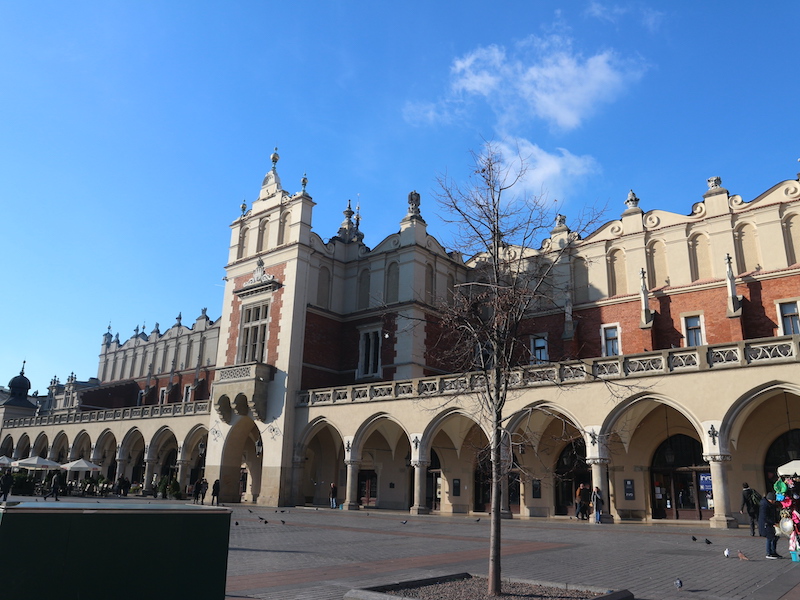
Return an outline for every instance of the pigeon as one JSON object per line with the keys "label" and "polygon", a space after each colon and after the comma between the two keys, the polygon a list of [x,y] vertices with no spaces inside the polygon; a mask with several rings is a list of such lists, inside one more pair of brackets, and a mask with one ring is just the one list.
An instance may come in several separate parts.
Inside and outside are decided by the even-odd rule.
{"label": "pigeon", "polygon": [[739,560],[750,560],[740,549],[738,552],[738,556]]}
{"label": "pigeon", "polygon": [[239,522],[237,521],[235,521],[235,526],[238,526],[239,524]]}
{"label": "pigeon", "polygon": [[728,548],[725,548],[724,552],[723,553],[726,559],[730,557],[730,552]]}
{"label": "pigeon", "polygon": [[680,591],[683,586],[683,584],[682,580],[678,578],[674,582],[674,586]]}
{"label": "pigeon", "polygon": [[480,520],[482,519],[478,518],[477,517],[476,522],[480,522]]}
{"label": "pigeon", "polygon": [[712,544],[712,542],[706,538],[705,538],[704,542],[708,545]]}
{"label": "pigeon", "polygon": [[406,525],[408,521],[407,520],[403,520],[402,522],[401,520],[401,524],[405,525],[405,523]]}
{"label": "pigeon", "polygon": [[281,524],[284,525],[285,525],[285,521],[284,520],[280,520]]}
{"label": "pigeon", "polygon": [[253,513],[253,511],[252,510],[248,508],[248,510],[247,508],[248,512]]}
{"label": "pigeon", "polygon": [[692,541],[695,541],[696,543],[697,539],[693,534],[692,537]]}
{"label": "pigeon", "polygon": [[269,521],[265,520],[262,522],[266,525],[269,523],[267,522]]}
{"label": "pigeon", "polygon": [[281,513],[284,513],[286,511],[284,510],[280,510]]}

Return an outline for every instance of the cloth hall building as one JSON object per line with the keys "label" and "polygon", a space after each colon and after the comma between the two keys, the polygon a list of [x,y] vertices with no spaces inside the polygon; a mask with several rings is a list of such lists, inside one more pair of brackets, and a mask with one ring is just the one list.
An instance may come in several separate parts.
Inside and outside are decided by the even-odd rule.
{"label": "cloth hall building", "polygon": [[[312,229],[313,199],[305,190],[292,194],[282,188],[275,152],[257,198],[232,224],[220,318],[210,319],[205,308],[188,327],[180,316],[167,330],[139,331],[125,341],[108,331],[102,338],[97,377],[81,382],[72,373],[63,384],[54,377],[46,397],[30,397],[23,372],[0,395],[0,455],[18,458],[36,455],[64,462],[82,457],[101,465],[110,479],[124,474],[148,493],[161,477],[176,477],[185,490],[201,473],[210,481],[221,479],[221,502],[254,502],[267,505],[327,505],[331,482],[337,484],[342,508],[376,507],[421,512],[466,513],[488,511],[489,478],[484,451],[491,433],[477,415],[462,373],[447,373],[433,357],[438,338],[434,326],[438,302],[474,276],[473,262],[446,248],[429,233],[415,191],[398,211],[399,229],[372,249],[364,244],[358,216],[348,207],[338,232],[326,241]],[[526,337],[530,355],[519,365],[505,411],[510,437],[510,472],[503,486],[503,507],[508,516],[553,517],[572,513],[576,486],[583,482],[604,490],[609,521],[703,520],[718,528],[737,525],[742,481],[763,492],[777,469],[800,451],[800,319],[800,182],[784,180],[749,202],[723,188],[716,177],[686,215],[642,209],[631,191],[619,218],[580,238],[561,217],[536,253],[545,255],[563,247],[551,275],[565,291],[533,318],[537,329]]]}

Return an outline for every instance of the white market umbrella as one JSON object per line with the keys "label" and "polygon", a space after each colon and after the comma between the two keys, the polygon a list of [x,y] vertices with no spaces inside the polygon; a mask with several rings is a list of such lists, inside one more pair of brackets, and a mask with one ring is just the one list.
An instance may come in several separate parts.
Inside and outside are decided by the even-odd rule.
{"label": "white market umbrella", "polygon": [[67,471],[88,471],[95,472],[100,471],[102,467],[88,461],[84,459],[79,459],[59,466],[63,469]]}
{"label": "white market umbrella", "polygon": [[778,475],[789,475],[800,474],[800,460],[793,460],[777,468]]}
{"label": "white market umbrella", "polygon": [[11,465],[12,461],[11,459],[5,456],[0,456],[0,467],[6,467]]}
{"label": "white market umbrella", "polygon": [[45,470],[58,469],[62,466],[60,463],[36,456],[32,456],[21,460],[12,461],[11,466],[13,467],[22,468],[30,470]]}

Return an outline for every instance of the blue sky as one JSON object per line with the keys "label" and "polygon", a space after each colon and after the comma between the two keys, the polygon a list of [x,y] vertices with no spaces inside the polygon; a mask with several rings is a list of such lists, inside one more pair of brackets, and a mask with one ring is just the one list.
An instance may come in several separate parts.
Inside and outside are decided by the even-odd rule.
{"label": "blue sky", "polygon": [[800,52],[796,35],[800,6],[795,2],[559,2],[539,0],[408,2],[23,2],[0,0],[0,210],[3,240],[0,273],[5,284],[0,303],[0,381],[4,384],[18,373],[23,359],[33,387],[43,393],[53,374],[64,380],[72,370],[81,380],[95,375],[101,338],[109,323],[124,341],[136,326],[171,326],[179,311],[190,324],[205,306],[213,319],[219,318],[230,223],[238,217],[240,203],[255,200],[273,148],[278,145],[283,188],[298,192],[304,171],[315,202],[314,229],[325,239],[335,234],[348,198],[360,202],[365,242],[371,246],[399,228],[409,190],[419,190],[429,230],[447,244],[448,234],[437,220],[433,194],[437,175],[465,176],[470,154],[487,139],[522,150],[530,164],[528,187],[560,202],[561,212],[576,215],[583,206],[609,206],[608,219],[618,217],[629,189],[635,189],[644,210],[657,208],[687,214],[704,193],[708,176],[722,176],[723,186],[749,200],[799,170]]}

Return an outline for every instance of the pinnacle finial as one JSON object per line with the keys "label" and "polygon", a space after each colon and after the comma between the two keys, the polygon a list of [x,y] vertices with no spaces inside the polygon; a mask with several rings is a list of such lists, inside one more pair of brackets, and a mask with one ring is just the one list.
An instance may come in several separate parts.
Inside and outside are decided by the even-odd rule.
{"label": "pinnacle finial", "polygon": [[278,149],[276,145],[273,152],[270,157],[270,158],[272,162],[272,170],[275,171],[276,169],[277,162],[279,161],[280,157],[278,153]]}
{"label": "pinnacle finial", "polygon": [[243,200],[242,204],[240,206],[241,212],[241,216],[244,217],[246,213],[247,209],[247,205],[246,200]]}
{"label": "pinnacle finial", "polygon": [[304,193],[306,192],[306,188],[308,181],[305,171],[301,180],[302,192]]}
{"label": "pinnacle finial", "polygon": [[19,374],[24,376],[24,372],[26,361],[27,360],[23,360],[22,367],[20,372],[21,373]]}

